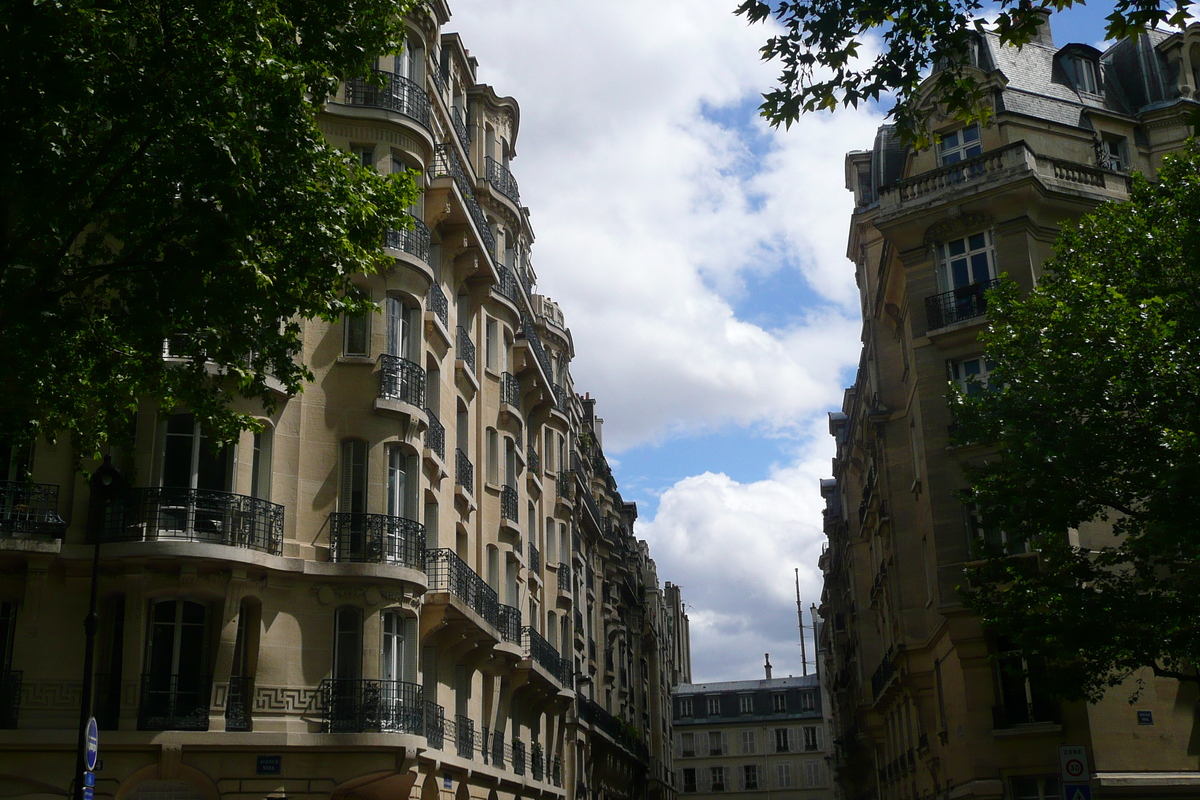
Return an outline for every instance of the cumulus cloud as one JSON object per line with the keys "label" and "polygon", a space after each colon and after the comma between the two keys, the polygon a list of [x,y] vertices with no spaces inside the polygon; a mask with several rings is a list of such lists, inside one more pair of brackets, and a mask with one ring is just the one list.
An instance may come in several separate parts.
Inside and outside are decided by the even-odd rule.
{"label": "cumulus cloud", "polygon": [[[830,449],[822,429],[825,410],[839,403],[843,379],[859,357],[857,292],[844,251],[852,197],[844,188],[843,153],[871,143],[882,116],[869,110],[808,117],[789,131],[771,129],[755,116],[760,93],[772,85],[778,67],[760,62],[758,50],[769,31],[734,16],[732,0],[614,0],[454,0],[452,25],[480,62],[479,78],[521,104],[521,125],[513,167],[538,237],[533,253],[542,292],[560,302],[576,343],[575,387],[601,398],[606,452],[618,456],[628,448],[739,426],[758,435],[786,437],[794,449],[790,463],[775,467],[765,480],[741,483],[717,472],[689,477],[661,490],[656,515],[640,519],[638,535],[649,540],[662,579],[683,584],[692,625],[696,679],[729,679],[760,675],[762,652],[771,651],[779,674],[800,673],[792,569],[799,566],[806,604],[819,593],[820,501],[815,481],[827,472]],[[798,286],[793,310],[771,329],[747,320],[757,302],[755,279],[787,276],[771,285]]]}

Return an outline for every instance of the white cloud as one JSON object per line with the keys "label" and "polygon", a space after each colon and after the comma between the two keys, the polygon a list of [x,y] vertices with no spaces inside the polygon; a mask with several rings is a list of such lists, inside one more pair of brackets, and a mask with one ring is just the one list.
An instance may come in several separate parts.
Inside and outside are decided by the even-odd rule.
{"label": "white cloud", "polygon": [[[853,197],[844,188],[844,151],[871,146],[880,114],[849,111],[807,117],[789,131],[771,129],[754,115],[760,93],[772,86],[778,66],[760,62],[758,51],[769,31],[732,15],[732,0],[608,0],[455,0],[450,30],[459,30],[480,65],[479,79],[520,102],[522,118],[513,167],[538,237],[533,253],[542,291],[560,303],[576,342],[575,383],[601,400],[606,452],[617,454],[629,447],[736,426],[794,440],[795,462],[775,468],[766,480],[740,483],[718,473],[695,474],[664,490],[655,518],[642,517],[637,533],[650,541],[661,579],[682,584],[693,626],[693,659],[697,679],[758,676],[763,652],[771,652],[777,675],[800,672],[792,569],[800,566],[805,602],[819,599],[816,563],[822,537],[817,479],[828,472],[829,440],[821,431],[824,410],[839,405],[844,374],[857,362],[859,347],[858,295],[844,250]],[[775,274],[797,290],[792,303],[755,293],[754,280]],[[737,313],[764,301],[783,323],[767,330]]]}

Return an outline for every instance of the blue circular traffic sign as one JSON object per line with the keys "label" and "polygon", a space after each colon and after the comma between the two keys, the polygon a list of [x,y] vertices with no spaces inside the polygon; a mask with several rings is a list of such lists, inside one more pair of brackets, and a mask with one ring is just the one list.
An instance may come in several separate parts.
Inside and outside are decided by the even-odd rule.
{"label": "blue circular traffic sign", "polygon": [[85,756],[86,768],[90,771],[94,770],[97,762],[98,752],[98,726],[95,718],[91,717],[88,721],[86,732]]}

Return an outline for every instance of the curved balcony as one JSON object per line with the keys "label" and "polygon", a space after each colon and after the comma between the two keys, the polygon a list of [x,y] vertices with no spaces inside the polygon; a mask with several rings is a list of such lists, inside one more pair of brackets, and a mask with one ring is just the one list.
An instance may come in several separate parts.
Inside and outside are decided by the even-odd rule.
{"label": "curved balcony", "polygon": [[518,184],[511,172],[505,165],[490,156],[485,158],[486,178],[496,190],[513,202],[517,207],[521,207]]}
{"label": "curved balcony", "polygon": [[452,179],[462,197],[466,212],[475,226],[479,239],[490,259],[495,260],[496,245],[494,236],[483,211],[473,193],[471,183],[464,168],[452,146],[448,144],[442,144],[437,146],[433,160],[428,169],[428,177],[431,181],[443,177],[448,177]]}
{"label": "curved balcony", "polygon": [[204,542],[256,550],[275,555],[282,554],[284,507],[258,498],[211,490],[163,487],[129,489],[123,501],[111,508],[103,535],[103,542],[144,542],[178,540]]}
{"label": "curved balcony", "polygon": [[421,523],[400,517],[380,514],[340,512],[329,515],[330,560],[337,563],[365,563],[398,565],[418,570],[425,570],[425,528]]}
{"label": "curved balcony", "polygon": [[388,230],[385,239],[385,245],[390,248],[400,250],[424,262],[428,262],[430,243],[430,230],[424,222],[414,217],[409,215],[413,227],[396,230]]}
{"label": "curved balcony", "polygon": [[380,108],[407,116],[428,130],[430,126],[430,104],[428,94],[411,79],[379,70],[373,70],[377,79],[382,79],[384,84],[380,86],[358,77],[345,82],[344,101],[346,105],[376,108]]}
{"label": "curved balcony", "polygon": [[341,733],[382,732],[424,735],[427,712],[421,685],[399,681],[348,679],[327,679],[321,682],[320,692],[322,700],[322,730],[328,733]]}
{"label": "curved balcony", "polygon": [[381,354],[379,358],[380,370],[380,398],[396,400],[421,408],[425,406],[426,375],[425,370],[416,363],[395,355]]}

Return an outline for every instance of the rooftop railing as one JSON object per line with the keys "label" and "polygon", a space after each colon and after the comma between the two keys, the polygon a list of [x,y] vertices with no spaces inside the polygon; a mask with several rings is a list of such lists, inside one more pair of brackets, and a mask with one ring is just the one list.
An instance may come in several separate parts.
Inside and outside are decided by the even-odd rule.
{"label": "rooftop railing", "polygon": [[329,515],[330,541],[330,560],[337,563],[369,563],[398,565],[420,570],[425,569],[425,528],[421,523],[400,517],[381,514],[336,512]]}
{"label": "rooftop railing", "polygon": [[485,158],[486,177],[493,187],[520,208],[521,203],[517,181],[508,168],[502,163],[489,156]]}
{"label": "rooftop railing", "polygon": [[499,605],[497,593],[451,549],[431,549],[426,551],[426,570],[429,580],[429,591],[434,592],[447,592],[461,601],[469,608],[494,627],[499,627]]}
{"label": "rooftop railing", "polygon": [[323,731],[328,733],[363,732],[385,732],[424,735],[426,708],[423,696],[423,687],[417,684],[398,681],[354,679],[325,679],[321,685]]}
{"label": "rooftop railing", "polygon": [[105,542],[182,540],[205,542],[257,550],[276,555],[282,554],[284,507],[258,498],[210,490],[166,487],[146,487],[127,490],[124,500],[115,504],[109,511],[103,535]]}
{"label": "rooftop railing", "polygon": [[959,322],[983,316],[987,309],[986,292],[999,284],[998,278],[992,280],[976,283],[927,297],[925,303],[929,330],[935,330]]}
{"label": "rooftop railing", "polygon": [[430,104],[428,94],[411,79],[380,70],[374,70],[376,77],[384,79],[384,85],[380,86],[360,78],[346,80],[344,97],[347,105],[381,108],[402,114],[412,119],[428,129],[430,122]]}
{"label": "rooftop railing", "polygon": [[385,241],[387,247],[400,250],[409,254],[422,261],[428,262],[430,242],[430,228],[422,221],[409,215],[412,222],[412,227],[401,229],[392,229],[387,231]]}
{"label": "rooftop railing", "polygon": [[380,397],[400,401],[422,408],[425,403],[426,381],[426,371],[417,363],[396,355],[381,354],[378,359],[380,367]]}
{"label": "rooftop railing", "polygon": [[61,539],[65,532],[66,523],[59,515],[57,509],[59,486],[51,484],[27,483],[23,481],[0,481],[0,537],[27,536],[48,536]]}

